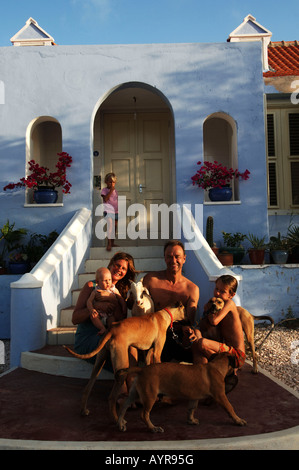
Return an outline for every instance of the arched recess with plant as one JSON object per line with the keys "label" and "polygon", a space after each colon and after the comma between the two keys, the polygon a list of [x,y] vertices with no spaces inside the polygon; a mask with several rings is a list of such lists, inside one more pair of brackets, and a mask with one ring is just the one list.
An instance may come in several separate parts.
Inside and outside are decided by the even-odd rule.
{"label": "arched recess with plant", "polygon": [[[28,162],[33,160],[41,166],[49,168],[50,172],[55,171],[55,166],[57,163],[58,158],[57,154],[62,152],[62,131],[60,123],[54,118],[50,116],[40,116],[29,123],[26,134],[26,177],[28,170]],[[26,203],[30,204],[33,203],[33,191],[29,189],[26,189]],[[58,188],[58,198],[57,203],[62,203],[62,187]]]}
{"label": "arched recess with plant", "polygon": [[[203,149],[204,161],[212,162],[216,161],[226,167],[235,169],[238,168],[237,127],[235,120],[228,114],[222,112],[218,112],[212,114],[205,119],[203,126]],[[234,178],[231,183],[233,194],[232,200],[239,200],[239,189],[238,178]],[[208,200],[208,194],[206,194],[205,199]]]}

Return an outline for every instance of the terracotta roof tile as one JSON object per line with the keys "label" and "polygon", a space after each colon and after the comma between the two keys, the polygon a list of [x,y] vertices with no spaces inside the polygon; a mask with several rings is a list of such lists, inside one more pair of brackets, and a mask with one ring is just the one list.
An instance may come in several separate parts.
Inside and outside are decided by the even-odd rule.
{"label": "terracotta roof tile", "polygon": [[264,73],[264,77],[294,76],[299,75],[299,41],[282,41],[280,42],[270,42],[268,49],[268,60],[270,71]]}

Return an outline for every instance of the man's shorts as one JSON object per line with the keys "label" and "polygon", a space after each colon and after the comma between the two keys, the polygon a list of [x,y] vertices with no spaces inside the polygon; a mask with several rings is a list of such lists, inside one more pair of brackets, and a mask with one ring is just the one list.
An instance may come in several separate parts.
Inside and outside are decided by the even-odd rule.
{"label": "man's shorts", "polygon": [[241,350],[225,344],[226,343],[221,343],[219,347],[219,349],[218,353],[222,353],[227,352],[235,356],[236,360],[236,368],[240,368],[244,365],[246,357],[245,353]]}

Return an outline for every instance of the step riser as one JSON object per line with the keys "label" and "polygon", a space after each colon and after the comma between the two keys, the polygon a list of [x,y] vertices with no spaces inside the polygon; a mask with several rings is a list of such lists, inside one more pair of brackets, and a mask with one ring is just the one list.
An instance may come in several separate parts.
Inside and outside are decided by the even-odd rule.
{"label": "step riser", "polygon": [[152,246],[148,247],[121,247],[113,248],[111,252],[109,252],[104,248],[98,247],[94,247],[90,248],[90,259],[103,259],[109,262],[114,253],[120,251],[128,253],[133,256],[134,260],[140,258],[150,258],[154,257],[159,258],[164,258],[163,247],[161,246]]}
{"label": "step riser", "polygon": [[75,337],[76,329],[71,323],[70,325],[66,325],[68,326],[64,328],[63,327],[57,328],[50,330],[47,331],[47,344],[50,345],[73,345],[75,341]]}
{"label": "step riser", "polygon": [[[81,289],[82,289],[86,282],[93,280],[94,280],[95,276],[94,273],[83,273],[78,275],[78,288]],[[145,271],[137,274],[136,279],[136,281],[138,281],[146,275],[147,271]],[[76,305],[76,302],[74,302],[73,305]],[[79,297],[79,293],[80,293],[79,291],[78,295]]]}
{"label": "step riser", "polygon": [[137,276],[136,280],[141,279],[148,271],[165,270],[165,264],[163,252],[163,246],[144,246],[136,247],[132,246],[122,247],[114,247],[111,252],[108,252],[105,247],[90,247],[90,259],[86,260],[85,265],[85,273],[78,274],[78,288],[72,292],[72,306],[61,310],[60,315],[59,327],[48,331],[48,336],[47,343],[51,345],[74,344],[75,329],[72,320],[73,309],[76,304],[82,288],[86,282],[94,279],[95,272],[99,267],[108,266],[110,260],[114,253],[118,251],[127,252],[133,256],[136,270],[141,272]]}
{"label": "step riser", "polygon": [[74,327],[73,323],[72,322],[72,316],[74,308],[72,307],[70,307],[66,309],[62,309],[60,313],[60,327]]}
{"label": "step riser", "polygon": [[[165,264],[164,259],[158,258],[144,258],[140,259],[135,259],[134,262],[136,270],[149,271],[154,271],[161,270],[165,269]],[[90,273],[94,273],[100,267],[107,267],[107,260],[102,259],[96,260],[98,259],[88,259],[85,264],[85,272]]]}

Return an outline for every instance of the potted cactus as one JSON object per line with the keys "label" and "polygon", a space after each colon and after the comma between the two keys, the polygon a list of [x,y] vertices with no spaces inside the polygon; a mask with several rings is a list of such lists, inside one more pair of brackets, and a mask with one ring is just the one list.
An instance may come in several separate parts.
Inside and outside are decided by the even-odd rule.
{"label": "potted cactus", "polygon": [[215,241],[214,243],[213,235],[214,221],[212,216],[208,216],[207,220],[206,229],[206,239],[213,252],[214,252],[216,256],[218,256],[219,248],[217,248]]}
{"label": "potted cactus", "polygon": [[270,237],[270,241],[268,245],[272,259],[275,264],[283,264],[287,263],[288,258],[289,254],[289,241],[286,237],[281,237],[281,235],[279,231],[277,237],[273,236]]}

